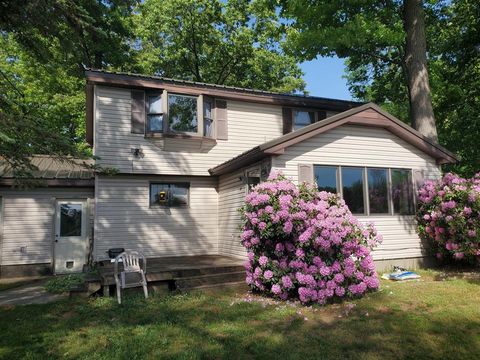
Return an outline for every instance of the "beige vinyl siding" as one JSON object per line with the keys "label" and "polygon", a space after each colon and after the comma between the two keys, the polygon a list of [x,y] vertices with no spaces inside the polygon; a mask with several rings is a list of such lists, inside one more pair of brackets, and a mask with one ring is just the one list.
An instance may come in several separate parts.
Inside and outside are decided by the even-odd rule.
{"label": "beige vinyl siding", "polygon": [[[233,101],[227,101],[228,125],[228,140],[218,140],[214,146],[207,142],[187,139],[147,139],[141,134],[131,134],[131,121],[130,89],[96,86],[95,120],[95,142],[94,149],[95,155],[100,157],[99,164],[118,168],[123,173],[186,175],[209,175],[207,170],[257,145],[282,135],[282,108],[279,106]],[[131,153],[131,148],[141,148],[143,153],[142,158],[134,158]]]}
{"label": "beige vinyl siding", "polygon": [[236,257],[244,257],[246,253],[244,248],[240,243],[240,232],[239,227],[241,223],[238,210],[243,204],[246,193],[246,185],[239,179],[244,173],[243,169],[230,174],[220,176],[219,181],[219,198],[218,202],[219,220],[218,224],[219,234],[219,253]]}
{"label": "beige vinyl siding", "polygon": [[[287,176],[298,182],[298,164],[309,164],[382,167],[391,168],[404,168],[416,170],[423,170],[426,178],[435,179],[441,177],[441,171],[433,158],[386,130],[381,128],[358,126],[342,126],[287,148],[284,154],[272,158],[272,167],[283,172]],[[416,257],[425,255],[420,240],[415,232],[415,225],[413,216],[360,216],[359,219],[365,222],[373,221],[384,238],[383,244],[374,251],[374,258],[378,260],[399,258]]]}
{"label": "beige vinyl siding", "polygon": [[[93,189],[72,189],[42,189],[22,191],[18,190],[4,189],[0,190],[0,196],[3,200],[3,228],[1,242],[1,265],[35,264],[52,263],[55,205],[55,199],[93,198]],[[93,224],[93,208],[90,215],[90,225],[87,230],[90,235]],[[26,247],[26,253],[21,252],[21,247]]]}
{"label": "beige vinyl siding", "polygon": [[[218,248],[217,225],[218,221],[217,212],[218,200],[216,179],[209,177],[148,176],[116,176],[112,177],[98,177],[96,181],[96,208],[94,258],[98,261],[107,257],[106,251],[110,248],[122,247],[126,249],[140,250],[148,257],[177,256],[209,254],[218,254]],[[150,207],[149,202],[150,182],[190,182],[189,207],[170,208]]]}

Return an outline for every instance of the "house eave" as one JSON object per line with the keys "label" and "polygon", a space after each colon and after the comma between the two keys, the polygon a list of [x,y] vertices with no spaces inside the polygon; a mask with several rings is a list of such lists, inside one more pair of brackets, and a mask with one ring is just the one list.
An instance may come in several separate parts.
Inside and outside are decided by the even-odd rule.
{"label": "house eave", "polygon": [[[286,148],[292,146],[312,137],[323,133],[342,125],[370,126],[384,128],[431,156],[435,159],[437,164],[457,163],[460,159],[454,154],[443,147],[424,136],[398,119],[387,113],[374,104],[370,103],[343,112],[301,129],[282,136],[260,145],[220,165],[209,170],[212,175],[220,175],[250,164],[264,157],[272,155],[278,155],[284,153]],[[366,119],[355,115],[368,109],[374,109],[379,116]]]}

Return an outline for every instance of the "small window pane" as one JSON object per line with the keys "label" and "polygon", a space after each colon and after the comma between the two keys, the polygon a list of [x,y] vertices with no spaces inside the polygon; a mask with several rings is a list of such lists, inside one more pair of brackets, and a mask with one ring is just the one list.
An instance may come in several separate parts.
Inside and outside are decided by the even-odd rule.
{"label": "small window pane", "polygon": [[171,202],[170,206],[184,206],[188,205],[188,187],[182,184],[182,185],[177,184],[173,184],[170,186],[171,198]]}
{"label": "small window pane", "polygon": [[294,111],[294,129],[297,130],[311,124],[315,122],[315,116],[314,112],[302,111]]}
{"label": "small window pane", "polygon": [[410,170],[395,170],[391,169],[392,179],[392,194],[394,213],[396,214],[409,215],[414,214],[413,190],[412,179],[412,175]]}
{"label": "small window pane", "polygon": [[154,132],[162,132],[163,130],[163,115],[148,115],[148,125],[149,131]]}
{"label": "small window pane", "polygon": [[261,181],[260,177],[261,173],[260,172],[260,168],[255,168],[257,169],[254,169],[247,171],[246,176],[247,174],[247,182],[248,190],[251,190],[254,186],[258,185]]}
{"label": "small window pane", "polygon": [[188,205],[189,191],[189,184],[175,183],[152,183],[150,186],[150,205],[156,206],[175,207],[186,206]]}
{"label": "small window pane", "polygon": [[213,121],[210,119],[204,118],[204,136],[208,137],[212,137],[213,135]]}
{"label": "small window pane", "polygon": [[148,113],[151,114],[158,114],[163,113],[162,107],[162,103],[161,96],[157,95],[159,96],[149,96],[148,99],[148,105],[149,103],[148,109]]}
{"label": "small window pane", "polygon": [[60,204],[60,236],[63,237],[77,236],[81,236],[82,228],[82,204]]}
{"label": "small window pane", "polygon": [[320,191],[325,191],[333,193],[337,193],[337,167],[333,166],[314,166],[314,173],[319,192]]}
{"label": "small window pane", "polygon": [[379,214],[388,213],[388,192],[387,173],[387,169],[380,169],[368,168],[367,171],[368,180],[369,202],[369,212],[372,214]]}
{"label": "small window pane", "polygon": [[212,106],[211,102],[207,101],[204,101],[203,105],[204,107],[204,118],[208,118],[211,119],[212,117]]}
{"label": "small window pane", "polygon": [[363,193],[364,187],[363,172],[363,168],[354,168],[342,167],[341,171],[342,173],[342,183],[343,197],[351,212],[358,214],[362,214],[365,212],[364,203],[364,197]]}
{"label": "small window pane", "polygon": [[176,95],[168,95],[169,114],[170,128],[172,131],[183,132],[192,132],[196,133],[198,129],[197,118],[197,98],[188,96]]}

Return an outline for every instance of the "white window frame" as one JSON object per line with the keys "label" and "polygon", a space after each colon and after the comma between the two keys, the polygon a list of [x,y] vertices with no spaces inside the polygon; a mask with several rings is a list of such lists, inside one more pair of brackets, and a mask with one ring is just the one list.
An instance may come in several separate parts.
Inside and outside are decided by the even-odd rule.
{"label": "white window frame", "polygon": [[[413,168],[409,168],[377,166],[340,165],[326,164],[313,164],[312,171],[313,169],[313,179],[315,179],[315,167],[336,167],[337,169],[336,173],[337,193],[344,199],[343,192],[342,169],[345,168],[358,168],[362,169],[363,185],[363,198],[365,211],[362,213],[352,213],[357,216],[373,216],[377,217],[390,216],[413,216],[416,208],[415,183],[413,176]],[[409,172],[411,181],[413,213],[411,214],[396,214],[394,210],[392,191],[393,190],[392,175],[392,170],[403,170]],[[387,189],[388,213],[371,213],[370,209],[368,179],[368,168],[373,169],[378,169],[387,170]]]}

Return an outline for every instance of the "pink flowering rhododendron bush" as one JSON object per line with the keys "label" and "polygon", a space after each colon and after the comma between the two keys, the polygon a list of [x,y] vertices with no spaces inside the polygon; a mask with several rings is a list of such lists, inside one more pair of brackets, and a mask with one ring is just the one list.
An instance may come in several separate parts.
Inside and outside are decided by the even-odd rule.
{"label": "pink flowering rhododendron bush", "polygon": [[419,208],[417,214],[418,232],[421,238],[430,244],[435,255],[442,260],[449,260],[453,259],[476,263],[480,262],[480,173],[468,180],[448,172],[440,181],[427,180],[419,190]]}
{"label": "pink flowering rhododendron bush", "polygon": [[272,174],[267,182],[257,185],[246,197],[244,206],[241,210],[243,219],[242,243],[248,253],[246,281],[252,289],[282,299],[298,299],[303,303],[324,303],[348,297],[356,297],[378,288],[379,283],[370,251],[380,240],[372,224],[363,227],[351,213],[343,200],[333,193],[319,192],[314,187],[306,185],[297,186],[280,174]]}

